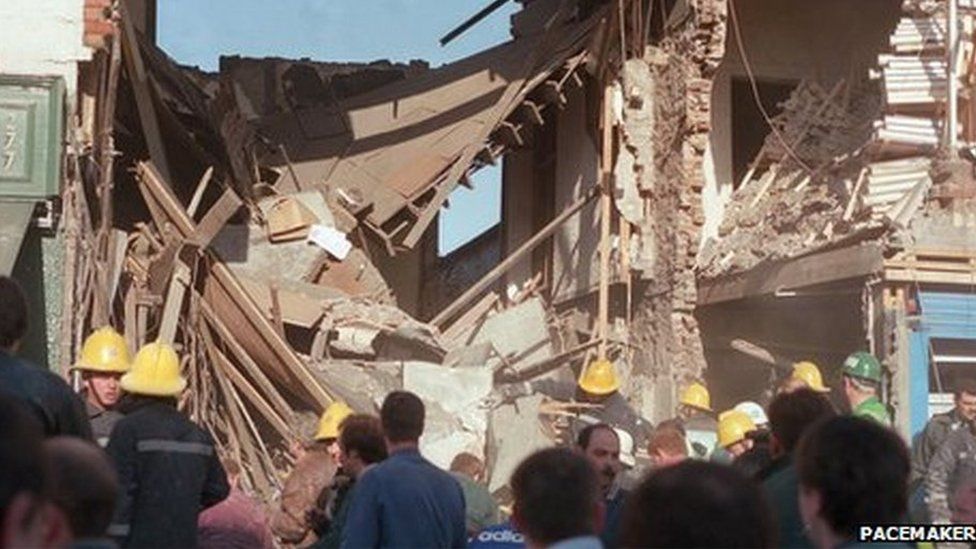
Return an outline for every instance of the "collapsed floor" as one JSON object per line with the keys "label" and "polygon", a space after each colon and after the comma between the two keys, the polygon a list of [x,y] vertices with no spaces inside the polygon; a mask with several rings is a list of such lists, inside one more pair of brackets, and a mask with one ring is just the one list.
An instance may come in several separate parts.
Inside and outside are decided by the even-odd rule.
{"label": "collapsed floor", "polygon": [[[214,434],[222,450],[244,463],[248,488],[270,497],[290,465],[289,444],[308,436],[320,410],[337,398],[370,413],[392,389],[405,388],[422,396],[430,407],[423,452],[444,468],[462,450],[487,458],[490,489],[502,490],[515,463],[534,448],[566,438],[569,419],[580,406],[570,399],[531,395],[504,404],[497,396],[507,384],[544,378],[574,384],[582,367],[599,354],[615,361],[630,405],[642,415],[662,419],[672,412],[675,387],[699,375],[705,364],[693,312],[696,295],[692,270],[703,215],[696,194],[702,183],[701,158],[709,125],[710,79],[723,56],[725,3],[704,1],[642,12],[645,4],[537,0],[512,17],[513,40],[442,68],[421,63],[333,64],[303,60],[223,58],[217,75],[179,66],[134,29],[123,11],[92,62],[82,67],[81,118],[73,137],[62,209],[66,236],[66,310],[73,311],[61,334],[67,360],[94,326],[109,323],[121,328],[132,348],[151,340],[171,341],[181,351],[190,385],[181,406]],[[567,174],[576,183],[551,191],[567,203],[535,209],[523,240],[512,243],[508,223],[429,269],[437,213],[456,184],[469,184],[470,173],[512,152],[533,151],[535,173],[553,173],[541,151],[566,139],[568,113],[578,113],[577,151],[594,168]],[[531,276],[514,285],[507,270],[529,264]],[[557,275],[571,278],[573,292],[559,291]],[[606,233],[595,237],[597,220],[606,218]],[[567,260],[556,257],[568,242]]]}

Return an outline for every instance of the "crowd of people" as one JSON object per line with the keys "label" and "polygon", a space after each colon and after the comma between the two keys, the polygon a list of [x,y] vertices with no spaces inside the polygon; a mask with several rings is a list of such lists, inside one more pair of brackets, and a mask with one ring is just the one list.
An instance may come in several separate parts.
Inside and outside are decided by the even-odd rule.
{"label": "crowd of people", "polygon": [[148,343],[131,357],[124,338],[109,326],[92,331],[73,367],[82,388],[77,393],[61,378],[16,357],[27,328],[26,300],[16,282],[0,276],[0,547],[350,547],[594,548],[605,547],[840,547],[854,544],[859,526],[908,523],[971,523],[976,521],[976,381],[959,384],[953,411],[936,415],[914,442],[912,453],[891,427],[891,411],[878,399],[883,367],[870,353],[854,353],[842,364],[841,389],[847,407],[836,408],[816,364],[800,361],[766,407],[750,400],[717,414],[705,384],[693,383],[682,392],[675,418],[653,426],[632,412],[617,392],[559,386],[514,386],[501,393],[511,399],[531,391],[574,393],[567,397],[609,403],[574,417],[572,446],[543,449],[526,457],[510,476],[505,508],[486,487],[485,463],[473,453],[458,453],[447,472],[427,460],[418,449],[427,414],[422,399],[407,391],[387,394],[377,416],[357,413],[340,401],[325,409],[312,439],[291,449],[296,461],[275,502],[258,502],[241,487],[241,464],[219,452],[211,435],[184,416],[176,405],[186,386],[176,351],[164,343]]}

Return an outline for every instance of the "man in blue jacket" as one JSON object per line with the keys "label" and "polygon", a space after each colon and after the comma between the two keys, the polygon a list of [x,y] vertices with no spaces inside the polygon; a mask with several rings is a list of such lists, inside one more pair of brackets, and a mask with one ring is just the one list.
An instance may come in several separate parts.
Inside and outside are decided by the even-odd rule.
{"label": "man in blue jacket", "polygon": [[466,546],[465,505],[462,489],[454,478],[422,457],[417,447],[424,428],[425,408],[420,398],[410,392],[394,391],[387,396],[381,408],[381,421],[389,455],[386,460],[373,466],[359,478],[353,490],[347,519],[342,535],[342,547],[355,549],[381,547],[447,547],[458,548]]}

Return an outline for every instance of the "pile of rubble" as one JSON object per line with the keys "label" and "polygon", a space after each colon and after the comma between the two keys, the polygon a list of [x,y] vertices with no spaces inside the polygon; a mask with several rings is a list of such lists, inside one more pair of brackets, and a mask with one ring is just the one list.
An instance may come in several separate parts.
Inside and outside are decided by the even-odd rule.
{"label": "pile of rubble", "polygon": [[[576,381],[569,366],[588,359],[597,342],[588,332],[556,315],[533,282],[502,297],[492,291],[492,273],[426,324],[399,308],[389,278],[391,262],[415,243],[451,189],[471,171],[521,141],[546,107],[564,103],[563,86],[578,85],[593,30],[606,13],[601,8],[583,20],[559,7],[545,25],[522,21],[519,39],[440,69],[382,63],[356,67],[275,60],[225,59],[219,76],[181,67],[136,34],[125,18],[103,63],[96,101],[104,115],[92,120],[90,135],[101,136],[92,151],[75,149],[64,209],[69,237],[69,301],[76,306],[65,344],[74,349],[91,328],[109,322],[121,328],[133,349],[152,339],[173,344],[180,352],[189,384],[180,407],[212,433],[221,451],[243,463],[247,487],[270,499],[291,463],[290,445],[308,437],[319,412],[336,399],[359,411],[374,413],[387,393],[402,388],[418,393],[429,405],[423,453],[443,468],[462,450],[486,458],[492,488],[501,488],[522,456],[561,437],[569,405],[536,395],[502,405],[495,393],[505,383],[547,377]],[[556,218],[566,220],[596,195],[590,192],[573,210]],[[610,340],[609,353],[616,356],[623,346]]]}
{"label": "pile of rubble", "polygon": [[[948,188],[933,189],[933,180],[952,170],[940,162],[938,148],[943,139],[948,84],[944,1],[910,0],[904,3],[905,14],[890,36],[887,50],[878,55],[878,68],[869,72],[868,79],[851,84],[841,80],[828,90],[810,81],[802,81],[782,107],[782,112],[770,121],[771,132],[727,208],[718,238],[707,241],[699,257],[699,272],[706,278],[747,270],[767,261],[794,257],[853,239],[873,238],[907,228],[915,212],[937,198],[956,191]],[[961,89],[968,88],[976,77],[973,48],[975,4],[960,2],[960,45],[954,62]],[[968,99],[960,110],[960,138],[970,142],[976,140],[976,109]]]}
{"label": "pile of rubble", "polygon": [[827,244],[868,227],[871,220],[847,210],[859,181],[858,175],[865,151],[872,138],[871,125],[880,111],[880,99],[876,87],[865,81],[850,83],[841,80],[828,90],[813,81],[802,81],[782,106],[782,112],[770,121],[773,129],[729,203],[717,239],[709,239],[699,257],[699,271],[707,277],[750,269],[762,262],[793,256],[797,251]]}

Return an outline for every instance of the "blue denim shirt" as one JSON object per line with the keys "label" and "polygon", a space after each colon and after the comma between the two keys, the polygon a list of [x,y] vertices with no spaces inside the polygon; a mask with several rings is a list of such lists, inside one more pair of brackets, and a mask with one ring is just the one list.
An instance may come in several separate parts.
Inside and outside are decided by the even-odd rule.
{"label": "blue denim shirt", "polygon": [[348,517],[342,533],[341,547],[354,549],[384,547],[423,548],[461,548],[466,546],[465,505],[462,489],[454,478],[422,457],[415,448],[395,452],[386,460],[373,466],[358,479],[352,493]]}

